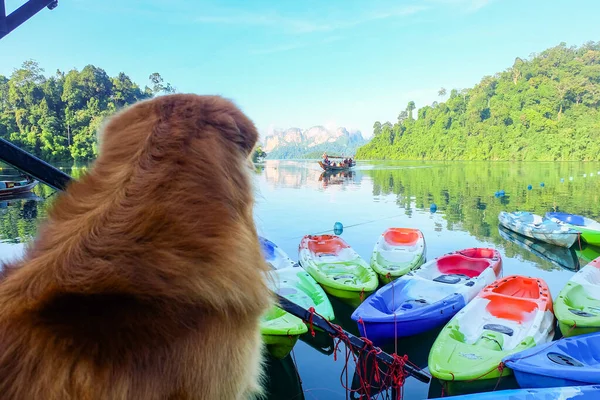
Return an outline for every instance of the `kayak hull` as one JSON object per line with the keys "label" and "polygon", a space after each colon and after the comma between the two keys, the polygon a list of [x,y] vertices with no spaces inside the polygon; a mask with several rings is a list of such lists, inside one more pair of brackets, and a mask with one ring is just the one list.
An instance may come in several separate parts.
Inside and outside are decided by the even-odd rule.
{"label": "kayak hull", "polygon": [[554,305],[555,314],[559,323],[559,327],[563,336],[568,337],[600,331],[600,256],[582,268],[575,274],[570,279],[565,286],[559,293]]}
{"label": "kayak hull", "polygon": [[493,249],[478,248],[458,251],[437,258],[425,264],[416,270],[388,283],[363,302],[353,313],[351,317],[357,324],[361,335],[380,345],[395,338],[415,335],[445,324],[486,286],[496,280],[501,273],[502,263],[500,253]]}
{"label": "kayak hull", "polygon": [[511,368],[520,387],[532,388],[600,384],[600,332],[586,335],[561,339],[547,345],[543,345],[515,354],[503,360],[507,367]]}
{"label": "kayak hull", "polygon": [[569,248],[578,240],[580,233],[564,224],[527,212],[518,211],[509,213],[503,211],[499,213],[498,219],[501,225],[508,229],[528,237],[548,243],[563,247]]}
{"label": "kayak hull", "polygon": [[372,269],[343,239],[336,235],[307,235],[301,241],[299,248],[299,263],[322,287],[325,291],[331,295],[355,304],[359,303],[376,290],[379,282],[376,274]]}
{"label": "kayak hull", "polygon": [[454,396],[449,399],[454,400],[595,400],[600,398],[600,385],[589,385],[587,386],[581,386],[559,387],[536,389],[514,389]]}
{"label": "kayak hull", "polygon": [[277,359],[284,359],[290,353],[297,342],[300,335],[291,335],[287,336],[275,335],[264,335],[263,333],[262,337],[267,349],[272,356]]}
{"label": "kayak hull", "polygon": [[571,228],[580,232],[583,240],[589,244],[594,245],[600,245],[600,223],[594,220],[579,215],[559,212],[547,212],[546,217],[550,219],[554,218],[564,223]]}
{"label": "kayak hull", "polygon": [[514,353],[551,341],[554,335],[555,318],[552,309],[552,299],[546,283],[540,279],[513,275],[496,281],[485,288],[466,306],[448,322],[432,346],[428,360],[430,373],[438,379],[449,381],[473,382],[493,379],[512,374],[509,368],[499,368],[502,359]]}

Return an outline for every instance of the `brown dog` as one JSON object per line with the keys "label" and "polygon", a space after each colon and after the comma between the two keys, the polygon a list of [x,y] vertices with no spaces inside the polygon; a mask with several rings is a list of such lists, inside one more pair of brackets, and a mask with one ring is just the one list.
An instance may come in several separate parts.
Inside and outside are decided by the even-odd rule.
{"label": "brown dog", "polygon": [[262,350],[258,319],[272,304],[263,273],[268,269],[261,252],[253,218],[253,194],[246,161],[258,138],[254,124],[232,103],[219,97],[188,95],[169,95],[138,103],[112,118],[102,133],[100,154],[88,174],[59,195],[38,235],[22,261],[5,266],[0,283],[0,398],[4,400],[129,399],[244,399],[260,394]]}

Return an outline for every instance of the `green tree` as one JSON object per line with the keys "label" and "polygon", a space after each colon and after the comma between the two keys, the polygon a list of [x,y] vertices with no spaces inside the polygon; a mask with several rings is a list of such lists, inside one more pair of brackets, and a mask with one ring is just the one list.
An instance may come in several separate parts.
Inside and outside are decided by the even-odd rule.
{"label": "green tree", "polygon": [[413,119],[413,115],[412,113],[416,106],[414,102],[415,101],[410,101],[407,105],[407,106],[406,110],[408,114],[408,118],[411,120]]}
{"label": "green tree", "polygon": [[446,96],[447,92],[445,88],[443,86],[438,92],[438,97],[439,95],[442,101],[444,100],[442,99]]}
{"label": "green tree", "polygon": [[582,46],[567,47],[564,43],[531,56],[527,59],[516,58],[512,66],[504,71],[482,78],[478,84],[468,89],[452,89],[445,103],[424,107],[418,110],[418,120],[412,120],[413,101],[407,106],[408,118],[404,120],[400,118],[393,130],[393,137],[382,135],[373,137],[368,143],[357,150],[357,157],[372,159],[489,160],[540,160],[583,161],[600,160],[600,42],[589,42]]}

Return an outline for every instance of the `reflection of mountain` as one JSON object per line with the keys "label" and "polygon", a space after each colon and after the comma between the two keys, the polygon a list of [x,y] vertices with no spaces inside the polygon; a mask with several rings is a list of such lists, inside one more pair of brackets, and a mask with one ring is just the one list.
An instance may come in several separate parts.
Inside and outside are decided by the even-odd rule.
{"label": "reflection of mountain", "polygon": [[[446,220],[446,229],[466,231],[483,241],[489,241],[503,246],[508,257],[513,257],[516,252],[525,260],[539,262],[539,257],[501,238],[497,228],[499,211],[529,210],[543,216],[546,211],[557,209],[598,219],[599,208],[591,205],[598,204],[600,188],[600,177],[584,178],[582,174],[600,170],[598,165],[571,163],[547,163],[451,162],[407,163],[396,163],[395,169],[390,163],[382,163],[382,168],[364,169],[363,173],[371,176],[374,182],[373,189],[374,196],[395,194],[398,206],[407,210],[414,208],[428,210],[431,203],[437,204],[437,211]],[[506,196],[497,198],[493,195],[500,190],[505,190]],[[547,262],[541,268],[552,268]],[[533,190],[526,190],[529,183],[533,186]],[[571,176],[575,177],[573,181],[568,180]],[[539,186],[544,181],[545,187]]]}
{"label": "reflection of mountain", "polygon": [[281,131],[274,131],[265,138],[264,150],[270,159],[311,158],[319,158],[324,151],[349,155],[353,155],[358,147],[362,145],[366,142],[360,131],[349,131],[342,127],[339,128],[334,131],[330,131],[322,126],[315,126],[305,130],[295,128],[291,128]]}

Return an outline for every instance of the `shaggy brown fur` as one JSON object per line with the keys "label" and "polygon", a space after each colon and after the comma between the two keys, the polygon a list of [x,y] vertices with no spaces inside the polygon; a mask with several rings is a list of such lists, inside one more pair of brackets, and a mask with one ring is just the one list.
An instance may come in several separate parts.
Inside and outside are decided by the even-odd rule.
{"label": "shaggy brown fur", "polygon": [[258,137],[254,124],[230,102],[217,96],[169,95],[136,104],[111,119],[102,133],[100,155],[87,175],[72,183],[57,199],[37,237],[20,262],[5,266],[0,283],[0,396],[3,400],[22,399],[245,399],[260,392],[262,349],[258,320],[272,303],[263,275],[267,268],[262,256],[253,219],[253,196],[246,160]]}

